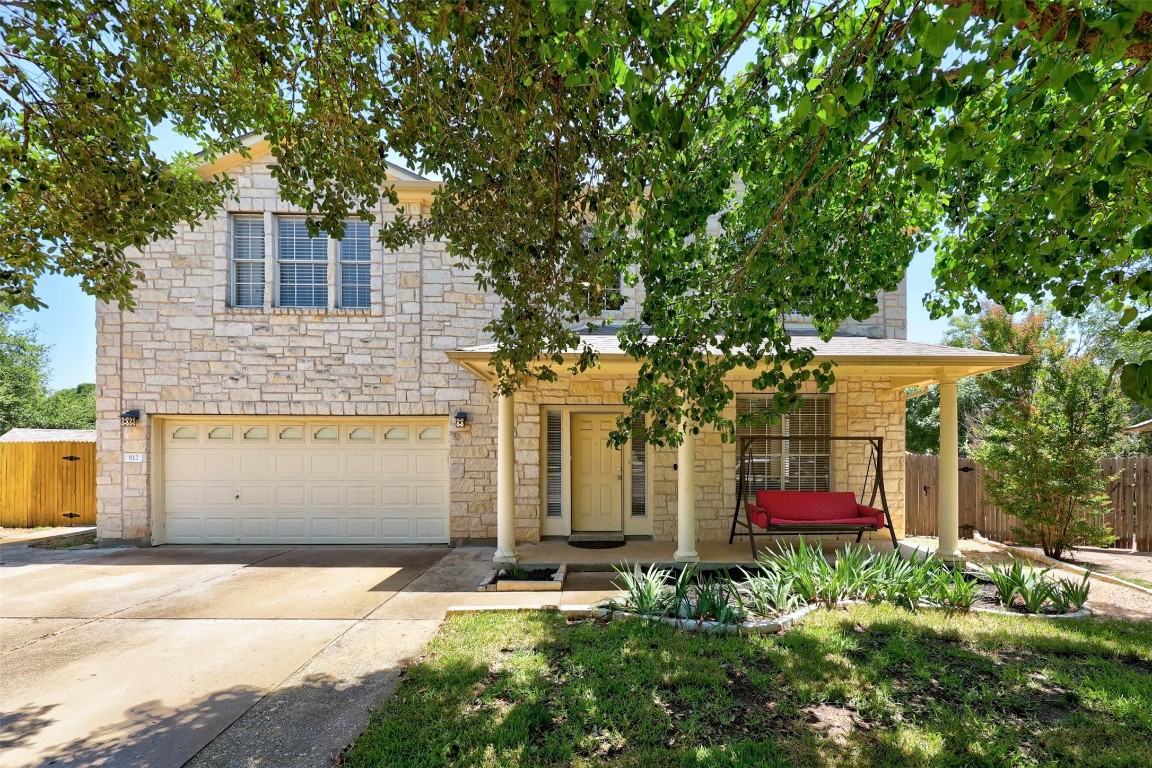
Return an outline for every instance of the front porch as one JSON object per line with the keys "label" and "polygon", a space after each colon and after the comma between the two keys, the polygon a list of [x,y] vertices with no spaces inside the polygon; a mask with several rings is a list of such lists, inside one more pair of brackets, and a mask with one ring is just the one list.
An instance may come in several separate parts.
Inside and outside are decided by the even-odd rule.
{"label": "front porch", "polygon": [[[601,349],[596,370],[546,383],[528,382],[514,392],[496,395],[494,413],[495,472],[475,473],[469,491],[484,483],[489,506],[477,499],[473,508],[492,517],[469,519],[469,525],[496,539],[495,563],[605,565],[618,562],[747,564],[752,556],[745,538],[726,543],[738,494],[736,446],[716,431],[683,425],[679,446],[662,448],[627,446],[616,455],[601,458],[591,446],[604,446],[610,426],[597,423],[622,410],[623,392],[636,375],[637,363],[602,337],[589,335],[585,340]],[[889,338],[834,337],[831,341],[805,340],[817,351],[813,363],[836,362],[837,382],[829,392],[804,391],[813,408],[796,412],[809,420],[781,428],[786,440],[835,441],[881,442],[892,528],[898,539],[904,534],[904,401],[906,389],[939,383],[941,424],[940,545],[936,555],[947,561],[959,561],[956,471],[958,452],[956,384],[960,378],[1018,365],[1027,357],[915,343]],[[851,454],[850,443],[827,441],[824,451],[790,452],[788,448],[759,457],[761,489],[853,492],[861,505],[872,506],[865,490],[872,466],[863,448]],[[489,345],[451,352],[449,357],[484,380],[497,384],[489,359],[495,347]],[[766,395],[752,388],[752,371],[732,376],[731,418]],[[605,539],[628,538],[626,547],[601,550],[578,549],[557,538],[579,533],[603,533]],[[887,530],[870,533],[867,544],[889,550],[893,547]],[[834,548],[847,537],[834,535],[829,542]]]}

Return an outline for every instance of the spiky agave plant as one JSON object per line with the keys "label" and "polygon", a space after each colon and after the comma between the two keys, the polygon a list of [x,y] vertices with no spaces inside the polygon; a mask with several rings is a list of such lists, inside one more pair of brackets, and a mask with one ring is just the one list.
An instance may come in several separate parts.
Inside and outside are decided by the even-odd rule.
{"label": "spiky agave plant", "polygon": [[620,580],[615,584],[625,592],[625,602],[629,610],[647,618],[657,618],[667,615],[671,606],[671,594],[667,587],[667,581],[670,575],[670,570],[651,565],[646,571],[631,567],[625,562],[622,566],[613,566]]}

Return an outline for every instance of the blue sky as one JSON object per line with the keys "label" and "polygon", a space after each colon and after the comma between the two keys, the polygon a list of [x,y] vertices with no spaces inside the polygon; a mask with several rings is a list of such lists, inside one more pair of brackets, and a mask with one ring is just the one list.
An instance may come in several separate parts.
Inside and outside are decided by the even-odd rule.
{"label": "blue sky", "polygon": [[[95,300],[80,290],[78,279],[55,275],[43,279],[38,286],[38,294],[48,307],[37,312],[25,313],[25,323],[39,326],[41,342],[51,346],[51,376],[49,385],[53,390],[95,381]],[[908,271],[908,338],[914,341],[939,342],[947,325],[947,320],[930,320],[922,299],[933,287],[931,254],[919,254],[913,260]],[[175,134],[164,125],[156,131],[156,149],[163,156],[170,156],[178,152],[196,149],[189,141]]]}

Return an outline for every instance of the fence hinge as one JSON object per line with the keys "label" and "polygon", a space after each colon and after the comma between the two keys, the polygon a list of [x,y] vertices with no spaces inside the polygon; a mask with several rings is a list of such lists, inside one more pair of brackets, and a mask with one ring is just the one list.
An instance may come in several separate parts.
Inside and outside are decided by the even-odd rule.
{"label": "fence hinge", "polygon": [[80,457],[73,455],[69,455],[62,457],[63,460],[71,462],[80,460]]}

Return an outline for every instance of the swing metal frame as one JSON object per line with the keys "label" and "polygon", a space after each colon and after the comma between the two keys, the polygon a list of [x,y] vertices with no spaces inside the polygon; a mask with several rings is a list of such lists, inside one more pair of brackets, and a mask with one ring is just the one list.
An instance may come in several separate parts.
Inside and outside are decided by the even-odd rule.
{"label": "swing metal frame", "polygon": [[[748,536],[753,559],[756,559],[755,528],[761,528],[765,535],[800,535],[808,533],[857,533],[857,544],[861,541],[864,532],[880,530],[874,523],[857,525],[809,523],[772,526],[770,519],[767,527],[758,526],[752,521],[748,496],[750,489],[749,473],[752,459],[752,447],[758,443],[781,442],[813,443],[818,441],[839,442],[864,442],[870,445],[871,451],[862,488],[857,500],[862,505],[865,494],[871,492],[867,506],[882,512],[895,552],[900,553],[892,522],[884,483],[883,462],[883,436],[781,436],[743,436],[738,438],[738,487],[729,541],[730,545],[736,536]],[[830,492],[822,491],[804,491],[816,495]],[[738,526],[745,531],[737,531]]]}

